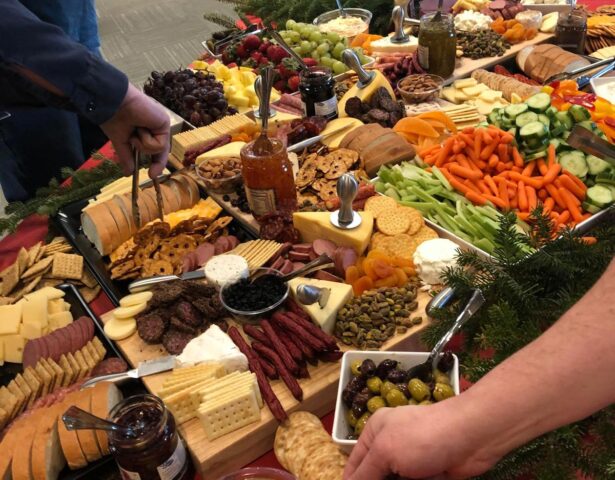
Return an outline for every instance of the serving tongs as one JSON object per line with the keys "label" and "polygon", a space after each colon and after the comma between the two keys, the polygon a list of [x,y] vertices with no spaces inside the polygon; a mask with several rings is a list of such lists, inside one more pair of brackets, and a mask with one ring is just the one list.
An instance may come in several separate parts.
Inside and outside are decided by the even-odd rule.
{"label": "serving tongs", "polygon": [[606,65],[603,69],[590,76],[585,76],[578,79],[583,80],[585,86],[592,78],[597,78],[607,73],[615,68],[615,57],[610,57],[605,59],[604,59],[576,69],[569,72],[565,72],[559,73],[548,78],[544,83],[544,85],[548,85],[553,82],[567,80],[576,78],[579,75],[586,72],[594,70],[599,67]]}
{"label": "serving tongs", "polygon": [[589,130],[579,125],[575,125],[566,141],[573,148],[595,156],[604,160],[615,166],[615,145],[612,144],[598,136]]}
{"label": "serving tongs", "polygon": [[224,48],[229,44],[246,36],[250,34],[256,34],[262,31],[260,27],[256,24],[251,24],[244,30],[240,32],[232,34],[222,39],[215,42],[213,46],[213,52],[207,44],[207,41],[202,41],[201,43],[207,55],[214,58],[221,59],[222,55],[221,53]]}
{"label": "serving tongs", "polygon": [[[140,188],[139,179],[139,171],[141,163],[141,154],[136,148],[134,151],[134,158],[132,178],[132,186],[131,199],[132,215],[137,229],[141,229],[141,222],[140,213],[138,205],[138,197]],[[160,182],[161,178],[155,177],[150,179],[155,191],[157,208],[158,213],[158,217],[162,222],[164,218],[164,204],[160,186]],[[169,177],[167,176],[165,180]]]}

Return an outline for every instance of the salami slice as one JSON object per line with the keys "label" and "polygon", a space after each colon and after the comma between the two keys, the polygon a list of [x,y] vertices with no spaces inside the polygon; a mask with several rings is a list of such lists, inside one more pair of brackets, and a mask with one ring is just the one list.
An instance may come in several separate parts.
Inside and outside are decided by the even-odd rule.
{"label": "salami slice", "polygon": [[117,357],[112,357],[103,360],[97,365],[94,368],[91,373],[92,378],[93,377],[112,374],[125,372],[129,368],[125,361]]}
{"label": "salami slice", "polygon": [[39,352],[39,346],[38,348],[39,339],[33,339],[26,342],[23,352],[23,368],[34,367],[40,357]]}
{"label": "salami slice", "polygon": [[316,239],[313,243],[313,251],[318,255],[326,254],[332,259],[334,254],[337,247],[334,243],[328,240],[324,239]]}
{"label": "salami slice", "polygon": [[53,359],[56,362],[58,362],[61,355],[61,345],[59,341],[57,335],[52,334],[46,335],[42,338],[46,341],[49,348],[49,357]]}

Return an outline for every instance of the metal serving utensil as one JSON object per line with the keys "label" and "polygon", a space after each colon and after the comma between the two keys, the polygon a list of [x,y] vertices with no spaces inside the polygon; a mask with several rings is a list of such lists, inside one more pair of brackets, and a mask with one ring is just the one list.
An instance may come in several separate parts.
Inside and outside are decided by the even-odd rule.
{"label": "metal serving utensil", "polygon": [[341,0],[336,0],[336,3],[338,7],[339,13],[340,11],[340,16],[344,18],[348,16],[348,15],[343,6],[341,2]]}
{"label": "metal serving utensil", "polygon": [[391,42],[396,44],[400,44],[409,42],[410,36],[404,31],[405,9],[401,6],[394,6],[392,13],[392,20],[394,24],[395,28],[393,36],[391,38]]}
{"label": "metal serving utensil", "polygon": [[560,81],[574,78],[575,77],[582,73],[593,70],[604,65],[607,65],[615,62],[615,57],[609,57],[609,58],[601,60],[568,72],[559,73],[548,78],[544,83],[545,86],[555,81]]}
{"label": "metal serving utensil", "polygon": [[[254,87],[255,89],[256,95],[259,101],[259,107],[254,110],[253,112],[254,116],[256,119],[260,119],[260,108],[262,85],[261,83],[262,81],[260,76],[257,76],[254,83]],[[277,111],[274,109],[270,109],[269,116],[271,118],[277,115]]]}
{"label": "metal serving utensil", "polygon": [[96,416],[76,406],[72,405],[65,412],[62,416],[62,419],[67,430],[81,430],[85,429],[89,430],[93,429],[98,430],[112,431],[128,437],[136,437],[139,435],[130,427],[121,425]]}
{"label": "metal serving utensil", "polygon": [[337,194],[340,199],[340,209],[331,213],[330,218],[331,223],[335,226],[342,229],[353,229],[359,226],[362,222],[361,216],[352,209],[352,204],[358,192],[358,182],[352,174],[346,173],[339,178],[336,186]]}
{"label": "metal serving utensil", "polygon": [[276,42],[282,48],[297,61],[300,67],[304,71],[309,71],[309,67],[303,60],[285,41],[279,34],[275,29],[271,28],[269,32],[271,36]]}
{"label": "metal serving utensil", "polygon": [[298,284],[296,291],[297,300],[302,304],[307,305],[311,305],[317,302],[321,309],[325,307],[330,297],[331,289],[329,288],[321,288],[313,285],[305,284]]}
{"label": "metal serving utensil", "polygon": [[571,147],[600,158],[615,166],[615,145],[612,144],[596,135],[587,129],[579,125],[575,125],[566,141]]}
{"label": "metal serving utensil", "polygon": [[[442,350],[451,339],[461,328],[479,309],[484,304],[485,299],[482,293],[479,289],[475,289],[472,294],[469,300],[449,330],[445,333],[432,350],[427,360],[423,363],[412,367],[409,371],[410,378],[415,377],[423,377],[427,374],[436,370]],[[450,301],[453,289],[451,289],[440,297],[436,296],[433,300],[438,299],[433,305],[431,301],[426,310],[429,315],[430,307],[443,306]],[[445,298],[448,301],[444,302]]]}
{"label": "metal serving utensil", "polygon": [[258,98],[260,99],[259,106],[259,114],[262,126],[261,132],[259,136],[255,141],[253,145],[254,153],[257,155],[265,155],[270,154],[273,150],[273,145],[268,136],[268,125],[270,106],[269,104],[271,92],[273,85],[274,72],[272,67],[266,67],[261,70],[259,86],[260,86],[260,92]]}
{"label": "metal serving utensil", "polygon": [[115,383],[131,379],[136,379],[173,369],[175,365],[175,356],[171,355],[167,356],[145,361],[139,362],[138,367],[124,372],[99,376],[91,378],[82,384],[81,389],[91,387],[100,382],[111,382]]}
{"label": "metal serving utensil", "polygon": [[134,154],[132,180],[131,203],[133,219],[137,229],[140,229],[141,225],[141,221],[139,209],[138,205],[139,183],[139,152],[135,147]]}

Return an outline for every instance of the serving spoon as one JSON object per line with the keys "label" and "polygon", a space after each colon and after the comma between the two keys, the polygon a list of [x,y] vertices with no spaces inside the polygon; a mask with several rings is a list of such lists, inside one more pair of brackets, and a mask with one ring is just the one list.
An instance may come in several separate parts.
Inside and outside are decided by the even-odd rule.
{"label": "serving spoon", "polygon": [[254,85],[260,87],[260,91],[258,95],[259,101],[259,114],[262,126],[261,132],[259,136],[255,141],[253,145],[254,154],[261,156],[272,155],[274,147],[272,142],[268,137],[268,126],[270,106],[269,104],[271,92],[273,86],[274,72],[273,68],[269,66],[262,69],[259,77],[261,81]]}
{"label": "serving spoon", "polygon": [[62,419],[67,430],[81,430],[85,429],[90,430],[92,429],[110,431],[116,432],[124,436],[134,438],[138,437],[138,432],[132,427],[124,426],[96,416],[80,408],[73,405],[68,408],[62,416]]}
{"label": "serving spoon", "polygon": [[278,275],[262,270],[255,273],[250,279],[250,283],[254,283],[254,281],[264,276],[271,275],[278,277],[282,282],[286,283],[294,278],[309,274],[315,271],[333,267],[335,262],[326,254],[322,254],[317,258],[308,263],[301,268],[284,275]]}
{"label": "serving spoon", "polygon": [[346,18],[348,15],[343,6],[341,2],[341,0],[336,0],[336,3],[338,7],[339,12],[341,17]]}

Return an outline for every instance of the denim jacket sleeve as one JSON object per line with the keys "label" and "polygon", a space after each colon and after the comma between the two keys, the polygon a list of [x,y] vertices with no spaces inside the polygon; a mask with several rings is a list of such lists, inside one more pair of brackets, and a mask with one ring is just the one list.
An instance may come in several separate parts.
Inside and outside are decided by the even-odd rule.
{"label": "denim jacket sleeve", "polygon": [[[48,105],[72,109],[96,124],[101,124],[110,119],[120,106],[128,87],[128,79],[123,73],[65,35],[60,28],[40,20],[17,0],[0,0],[0,105],[9,106],[16,102],[32,103],[33,99]],[[65,98],[56,97],[13,71],[15,66],[23,67],[43,78],[63,93]]]}

